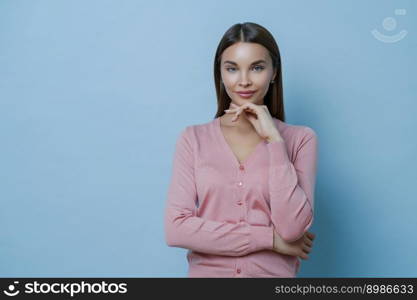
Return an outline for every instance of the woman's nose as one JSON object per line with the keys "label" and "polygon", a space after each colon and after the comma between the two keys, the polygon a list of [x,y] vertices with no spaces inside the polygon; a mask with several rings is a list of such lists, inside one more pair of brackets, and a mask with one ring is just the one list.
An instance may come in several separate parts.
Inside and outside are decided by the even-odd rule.
{"label": "woman's nose", "polygon": [[245,86],[250,85],[251,83],[248,77],[243,76],[239,82],[240,85]]}

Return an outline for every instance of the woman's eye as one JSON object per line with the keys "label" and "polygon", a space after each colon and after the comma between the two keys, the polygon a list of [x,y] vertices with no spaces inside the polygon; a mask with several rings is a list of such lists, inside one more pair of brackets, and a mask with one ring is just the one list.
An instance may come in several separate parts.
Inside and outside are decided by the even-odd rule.
{"label": "woman's eye", "polygon": [[225,69],[228,71],[231,69],[236,69],[232,67],[229,67]]}
{"label": "woman's eye", "polygon": [[259,67],[260,69],[258,70],[263,70],[265,68],[262,66],[257,66],[253,67],[255,68]]}

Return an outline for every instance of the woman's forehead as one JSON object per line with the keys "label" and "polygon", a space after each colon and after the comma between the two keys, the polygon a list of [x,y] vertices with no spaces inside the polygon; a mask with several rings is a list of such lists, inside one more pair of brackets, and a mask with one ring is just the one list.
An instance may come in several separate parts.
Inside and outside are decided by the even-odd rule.
{"label": "woman's forehead", "polygon": [[259,44],[255,43],[244,43],[240,42],[232,45],[225,49],[222,55],[222,61],[231,61],[237,63],[237,64],[242,63],[247,63],[251,64],[255,62],[260,60],[269,61],[268,53],[265,47]]}

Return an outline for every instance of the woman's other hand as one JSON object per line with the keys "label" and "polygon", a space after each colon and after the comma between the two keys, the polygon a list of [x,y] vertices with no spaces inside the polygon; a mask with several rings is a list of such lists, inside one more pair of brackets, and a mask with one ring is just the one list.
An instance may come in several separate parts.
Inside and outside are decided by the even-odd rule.
{"label": "woman's other hand", "polygon": [[292,242],[288,242],[282,239],[279,234],[274,231],[273,251],[287,255],[298,256],[303,259],[309,259],[308,255],[311,251],[313,245],[313,241],[316,235],[307,231],[301,238],[297,240]]}

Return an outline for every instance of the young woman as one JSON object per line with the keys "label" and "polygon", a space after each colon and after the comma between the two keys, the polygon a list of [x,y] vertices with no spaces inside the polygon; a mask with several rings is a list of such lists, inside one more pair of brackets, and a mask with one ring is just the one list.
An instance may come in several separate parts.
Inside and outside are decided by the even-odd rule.
{"label": "young woman", "polygon": [[165,228],[166,242],[170,246],[188,249],[189,277],[295,277],[299,270],[300,264],[299,258],[308,259],[315,235],[307,230],[312,226],[317,159],[317,135],[310,127],[285,123],[280,56],[278,47],[272,35],[263,26],[248,22],[232,26],[224,35],[217,49],[214,64],[214,77],[216,86],[218,110],[214,120],[207,123],[188,126],[182,131],[177,141],[174,157],[172,179],[169,187],[165,215]]}

